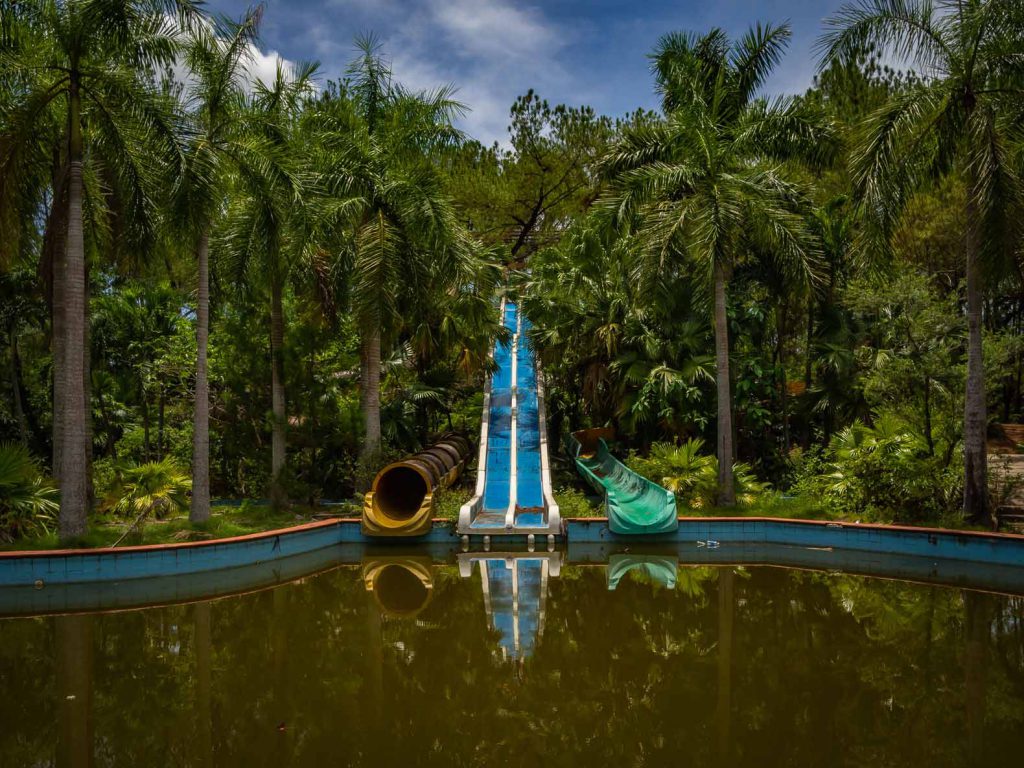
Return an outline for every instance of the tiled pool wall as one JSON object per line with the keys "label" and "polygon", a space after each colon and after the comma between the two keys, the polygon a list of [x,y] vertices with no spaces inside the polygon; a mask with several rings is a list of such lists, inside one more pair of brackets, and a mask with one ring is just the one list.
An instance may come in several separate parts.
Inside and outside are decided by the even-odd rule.
{"label": "tiled pool wall", "polygon": [[910,527],[777,519],[773,518],[680,518],[678,531],[673,534],[648,537],[617,536],[610,531],[605,519],[575,519],[567,521],[566,536],[571,542],[632,541],[652,541],[713,542],[719,545],[738,543],[765,544],[769,543],[803,547],[818,547],[943,559],[966,560],[1013,566],[1024,568],[1024,536]]}
{"label": "tiled pool wall", "polygon": [[[436,520],[430,534],[415,538],[394,538],[385,543],[363,535],[357,518],[313,523],[289,529],[213,541],[110,549],[0,552],[0,587],[125,581],[135,579],[195,574],[266,564],[340,545],[360,545],[384,553],[441,545],[479,549],[504,543],[526,547],[526,536],[510,534],[492,536],[487,543],[477,536],[463,544],[451,522]],[[565,520],[565,534],[555,539],[572,547],[579,545],[690,547],[719,548],[726,555],[739,549],[767,545],[840,550],[866,561],[873,556],[895,555],[922,558],[935,562],[962,561],[1018,568],[1024,577],[1024,536],[888,526],[843,524],[763,518],[681,518],[678,532],[657,536],[628,537],[611,534],[604,518]],[[534,539],[538,549],[548,548],[544,536]]]}

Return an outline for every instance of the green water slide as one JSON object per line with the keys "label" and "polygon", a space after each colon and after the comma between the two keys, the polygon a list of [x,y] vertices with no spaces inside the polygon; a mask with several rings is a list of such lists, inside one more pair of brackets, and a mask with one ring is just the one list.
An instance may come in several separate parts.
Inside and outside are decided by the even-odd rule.
{"label": "green water slide", "polygon": [[574,432],[569,441],[569,449],[580,473],[604,498],[610,530],[615,534],[648,535],[674,532],[678,526],[675,498],[673,493],[632,471],[611,454],[606,441],[613,434],[607,429],[592,429]]}

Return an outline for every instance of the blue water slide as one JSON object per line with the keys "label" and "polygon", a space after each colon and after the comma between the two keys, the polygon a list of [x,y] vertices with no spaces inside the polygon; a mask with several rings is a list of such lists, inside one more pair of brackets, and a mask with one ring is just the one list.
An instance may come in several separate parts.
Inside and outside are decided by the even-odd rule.
{"label": "blue water slide", "polygon": [[[512,414],[513,385],[512,374],[512,341],[496,344],[493,357],[498,368],[492,377],[487,407],[486,459],[483,463],[486,478],[481,509],[471,524],[474,529],[491,528],[504,529],[511,498]],[[503,309],[503,324],[514,334],[517,327],[518,316],[516,304],[506,303]]]}
{"label": "blue water slide", "polygon": [[516,501],[515,520],[516,526],[538,527],[543,525],[545,512],[542,473],[541,450],[536,369],[533,350],[526,334],[530,327],[528,319],[522,318],[516,353],[516,387],[517,401],[516,424]]}
{"label": "blue water slide", "polygon": [[551,490],[547,459],[543,394],[533,347],[527,335],[531,327],[514,302],[504,302],[501,307],[503,324],[514,335],[511,343],[496,343],[493,356],[496,369],[487,385],[482,419],[476,495],[460,510],[458,529],[463,534],[513,533],[560,534],[561,520]]}

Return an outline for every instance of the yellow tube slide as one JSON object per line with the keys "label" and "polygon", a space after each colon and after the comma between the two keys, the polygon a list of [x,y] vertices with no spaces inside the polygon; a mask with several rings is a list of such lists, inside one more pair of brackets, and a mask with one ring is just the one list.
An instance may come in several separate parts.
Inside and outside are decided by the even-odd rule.
{"label": "yellow tube slide", "polygon": [[362,532],[369,536],[419,536],[428,533],[432,525],[434,491],[451,485],[460,475],[471,453],[470,442],[463,436],[453,432],[445,435],[432,447],[400,461],[387,465],[377,473],[370,491],[365,495],[362,519]]}

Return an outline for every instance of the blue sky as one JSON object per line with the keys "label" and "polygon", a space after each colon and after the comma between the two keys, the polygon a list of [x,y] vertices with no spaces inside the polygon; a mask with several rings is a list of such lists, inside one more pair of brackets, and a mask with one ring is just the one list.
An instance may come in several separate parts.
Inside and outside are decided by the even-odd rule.
{"label": "blue sky", "polygon": [[[774,93],[799,93],[810,84],[816,65],[812,48],[822,29],[822,20],[840,6],[844,0],[695,0],[618,2],[613,0],[539,0],[530,3],[513,0],[266,0],[258,69],[271,69],[276,55],[289,60],[319,60],[323,77],[339,77],[353,56],[353,38],[369,31],[380,37],[397,79],[414,88],[433,88],[450,82],[458,88],[458,98],[471,110],[461,122],[467,133],[484,142],[505,141],[508,110],[515,97],[532,87],[551,103],[589,104],[601,113],[618,116],[640,107],[656,107],[647,56],[663,33],[673,30],[703,31],[718,25],[735,37],[756,21],[789,21],[794,33],[788,53],[765,90]],[[244,0],[207,0],[210,10],[238,17],[249,3]]]}

